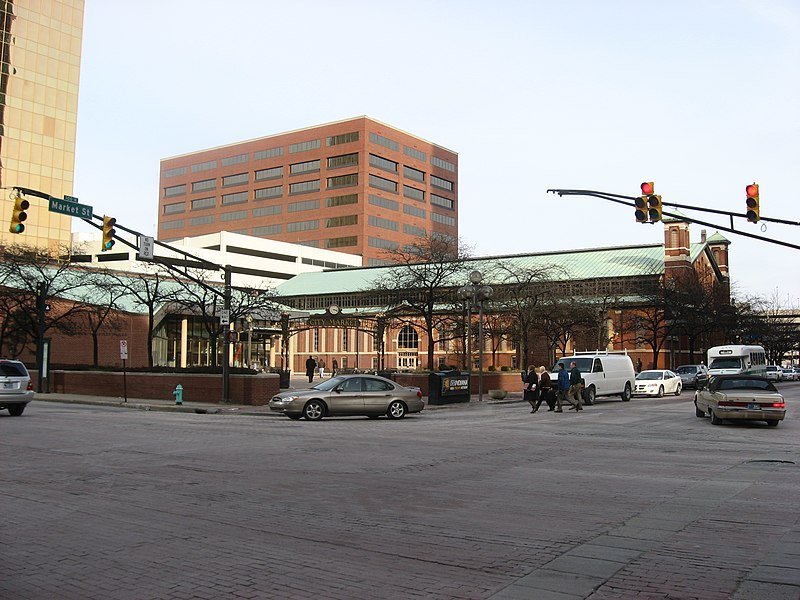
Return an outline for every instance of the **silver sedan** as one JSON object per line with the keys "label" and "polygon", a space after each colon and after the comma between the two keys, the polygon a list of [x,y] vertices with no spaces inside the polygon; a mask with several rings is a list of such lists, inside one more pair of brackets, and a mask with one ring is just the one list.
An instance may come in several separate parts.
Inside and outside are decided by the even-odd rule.
{"label": "silver sedan", "polygon": [[424,407],[421,390],[415,387],[405,387],[381,376],[359,374],[338,376],[323,381],[308,389],[295,390],[282,392],[274,396],[268,404],[271,410],[280,412],[293,419],[319,420],[327,416],[342,416],[365,415],[373,418],[384,415],[392,419],[402,418],[408,413],[420,412]]}
{"label": "silver sedan", "polygon": [[710,416],[712,425],[720,425],[724,419],[739,420],[762,420],[775,427],[785,417],[786,409],[784,398],[770,381],[763,377],[732,375],[719,375],[711,378],[708,384],[696,392],[694,401],[697,417]]}

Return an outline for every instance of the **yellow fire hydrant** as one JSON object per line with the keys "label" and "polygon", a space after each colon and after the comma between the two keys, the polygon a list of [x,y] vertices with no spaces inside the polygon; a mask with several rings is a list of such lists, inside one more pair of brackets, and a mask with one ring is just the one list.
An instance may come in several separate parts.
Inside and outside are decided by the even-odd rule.
{"label": "yellow fire hydrant", "polygon": [[183,388],[181,384],[178,384],[172,393],[175,397],[175,405],[182,405],[183,399]]}

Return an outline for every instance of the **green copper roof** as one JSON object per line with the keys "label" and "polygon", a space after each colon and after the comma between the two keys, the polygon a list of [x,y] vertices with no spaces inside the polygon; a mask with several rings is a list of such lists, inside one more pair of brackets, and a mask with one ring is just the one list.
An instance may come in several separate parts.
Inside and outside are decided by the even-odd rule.
{"label": "green copper roof", "polygon": [[710,243],[719,244],[719,243],[726,244],[730,244],[731,242],[721,234],[719,232],[715,232],[711,237],[707,239],[707,243],[712,244]]}

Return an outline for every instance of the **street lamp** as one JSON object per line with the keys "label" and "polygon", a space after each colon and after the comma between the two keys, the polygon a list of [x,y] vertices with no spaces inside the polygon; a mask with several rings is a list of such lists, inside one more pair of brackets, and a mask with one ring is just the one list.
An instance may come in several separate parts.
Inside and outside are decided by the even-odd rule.
{"label": "street lamp", "polygon": [[459,288],[457,292],[459,299],[468,301],[467,318],[467,340],[468,346],[467,353],[470,373],[472,369],[471,328],[471,316],[473,307],[477,304],[479,311],[478,335],[479,351],[479,401],[482,401],[483,389],[483,352],[484,348],[483,325],[483,309],[484,301],[492,297],[493,293],[493,287],[480,284],[483,278],[482,272],[476,270],[471,272],[469,276],[470,283]]}

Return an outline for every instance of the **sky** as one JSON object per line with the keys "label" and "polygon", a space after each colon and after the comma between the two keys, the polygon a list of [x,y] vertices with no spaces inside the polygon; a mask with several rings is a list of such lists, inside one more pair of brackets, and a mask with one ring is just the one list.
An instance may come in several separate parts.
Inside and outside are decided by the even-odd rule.
{"label": "sky", "polygon": [[[664,242],[663,225],[637,224],[632,208],[596,198],[560,196],[546,192],[552,188],[586,189],[635,196],[642,181],[653,181],[669,213],[671,202],[744,215],[747,183],[759,183],[761,216],[800,222],[800,4],[795,0],[492,0],[329,1],[325,0],[86,0],[81,69],[74,195],[100,213],[113,214],[122,225],[152,236],[156,233],[160,159],[344,119],[365,115],[459,153],[459,236],[476,257]],[[734,295],[773,297],[783,306],[800,307],[800,250],[721,231],[730,242],[730,271]],[[748,222],[742,217],[733,218],[733,229],[800,246],[800,225]],[[728,216],[681,209],[685,215],[730,229]],[[711,236],[717,227],[692,225],[692,241],[699,241],[702,228]]]}

